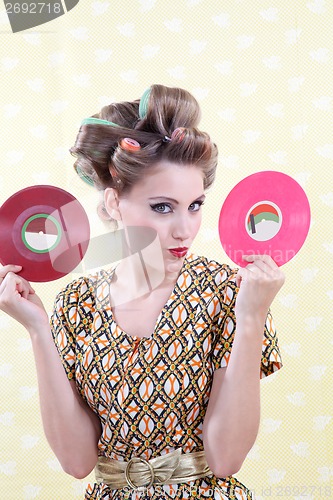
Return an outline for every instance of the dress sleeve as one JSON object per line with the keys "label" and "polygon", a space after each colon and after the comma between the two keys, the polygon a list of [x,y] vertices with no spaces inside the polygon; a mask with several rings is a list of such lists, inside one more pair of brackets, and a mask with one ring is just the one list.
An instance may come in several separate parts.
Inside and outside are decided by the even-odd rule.
{"label": "dress sleeve", "polygon": [[54,341],[66,372],[69,379],[75,379],[76,348],[76,329],[79,317],[78,303],[79,301],[79,289],[71,283],[55,297],[53,311],[50,320],[51,330]]}
{"label": "dress sleeve", "polygon": [[[236,329],[236,319],[234,309],[238,290],[236,285],[235,278],[237,273],[237,269],[233,270],[229,269],[227,272],[227,278],[222,281],[220,287],[221,295],[220,293],[221,307],[217,323],[218,324],[213,354],[213,361],[215,369],[227,366],[230,358],[234,336]],[[282,367],[282,363],[275,325],[270,310],[267,315],[263,335],[261,365],[261,378],[270,375]]]}

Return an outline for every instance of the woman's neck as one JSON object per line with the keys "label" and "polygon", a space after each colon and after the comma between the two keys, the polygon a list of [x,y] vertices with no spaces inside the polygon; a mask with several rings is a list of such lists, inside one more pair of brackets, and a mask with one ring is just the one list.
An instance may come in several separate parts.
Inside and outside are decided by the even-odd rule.
{"label": "woman's neck", "polygon": [[130,301],[146,299],[158,292],[173,289],[178,277],[183,263],[183,259],[176,262],[166,270],[162,257],[159,261],[148,259],[144,252],[138,252],[122,259],[115,269],[110,287],[112,306],[123,304]]}

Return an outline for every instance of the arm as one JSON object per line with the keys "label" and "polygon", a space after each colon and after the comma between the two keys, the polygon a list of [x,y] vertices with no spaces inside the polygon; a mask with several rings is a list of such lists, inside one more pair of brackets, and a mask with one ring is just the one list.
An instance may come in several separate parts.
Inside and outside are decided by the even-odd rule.
{"label": "arm", "polygon": [[208,464],[216,476],[223,477],[236,473],[240,468],[248,452],[253,445],[257,435],[260,419],[260,370],[263,335],[266,316],[271,303],[284,281],[284,276],[271,259],[266,256],[254,256],[254,263],[239,271],[236,280],[240,288],[237,298],[235,311],[237,321],[236,330],[229,362],[227,367],[218,369],[214,374],[213,382],[203,428],[203,440]]}
{"label": "arm", "polygon": [[49,326],[46,326],[30,331],[37,371],[41,413],[45,435],[53,451],[59,460],[64,470],[69,474],[77,478],[84,478],[92,471],[97,461],[97,446],[101,431],[99,419],[83,400],[76,389],[75,382],[68,379],[52,338]]}
{"label": "arm", "polygon": [[204,422],[204,445],[209,466],[218,477],[225,477],[236,473],[240,468],[247,454],[254,442],[258,431],[260,416],[260,366],[262,343],[262,335],[263,327],[258,325],[258,329],[249,321],[247,325],[242,325],[237,324],[237,328],[230,358],[227,368],[221,368],[215,371],[209,402]]}
{"label": "arm", "polygon": [[19,271],[12,266],[6,266],[0,270],[0,308],[22,324],[30,334],[36,363],[42,419],[46,436],[52,449],[66,472],[78,478],[82,478],[89,474],[96,464],[97,458],[97,445],[101,430],[98,418],[86,404],[76,390],[75,383],[69,381],[66,374],[51,335],[48,317],[40,300],[26,281],[14,273]]}

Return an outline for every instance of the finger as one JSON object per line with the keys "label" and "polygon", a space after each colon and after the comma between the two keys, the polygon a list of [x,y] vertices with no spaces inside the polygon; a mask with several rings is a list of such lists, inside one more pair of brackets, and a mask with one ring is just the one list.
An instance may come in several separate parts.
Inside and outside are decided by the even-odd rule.
{"label": "finger", "polygon": [[21,280],[16,282],[17,284],[16,289],[19,294],[20,294],[22,298],[27,299],[30,294],[32,294],[32,289],[29,283],[28,282],[24,282]]}
{"label": "finger", "polygon": [[264,254],[257,254],[255,255],[244,255],[243,254],[242,259],[248,262],[253,262],[251,263],[258,262],[263,262],[272,269],[277,269],[278,267],[277,265],[270,255]]}
{"label": "finger", "polygon": [[239,271],[240,281],[247,281],[255,279],[266,279],[268,275],[265,271],[260,268],[257,263],[251,263],[246,266],[246,267],[242,268],[241,267]]}
{"label": "finger", "polygon": [[19,294],[25,298],[30,294],[34,294],[35,291],[27,280],[19,276],[15,272],[9,271],[3,279],[0,286],[0,293],[6,288],[13,291],[16,290]]}
{"label": "finger", "polygon": [[34,294],[35,292],[35,291],[29,282],[23,278],[15,274],[15,275],[20,281],[22,287],[22,291],[20,293]]}
{"label": "finger", "polygon": [[242,280],[242,275],[241,270],[239,270],[236,275],[235,277],[236,287],[239,288]]}
{"label": "finger", "polygon": [[248,272],[252,273],[254,272],[258,272],[259,270],[258,266],[256,264],[252,263],[248,264],[245,268],[245,271]]}
{"label": "finger", "polygon": [[244,281],[248,279],[253,276],[254,272],[253,274],[254,267],[252,264],[249,264],[248,266],[241,268],[240,267],[236,276],[236,284],[238,287],[239,288],[242,281],[244,280]]}
{"label": "finger", "polygon": [[22,266],[18,265],[11,264],[7,265],[0,267],[0,278],[4,278],[8,272],[15,272],[13,273],[19,272],[22,268]]}
{"label": "finger", "polygon": [[245,268],[255,272],[260,271],[266,274],[270,274],[272,270],[273,269],[262,260],[255,260],[254,262],[247,265]]}

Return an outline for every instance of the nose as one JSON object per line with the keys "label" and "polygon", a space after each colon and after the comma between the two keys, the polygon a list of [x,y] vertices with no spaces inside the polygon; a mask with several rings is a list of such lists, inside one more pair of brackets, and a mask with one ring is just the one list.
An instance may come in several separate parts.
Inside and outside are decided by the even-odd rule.
{"label": "nose", "polygon": [[172,232],[173,239],[186,243],[187,242],[185,241],[190,239],[192,234],[191,227],[192,226],[190,218],[188,215],[182,215],[177,218],[174,222]]}

